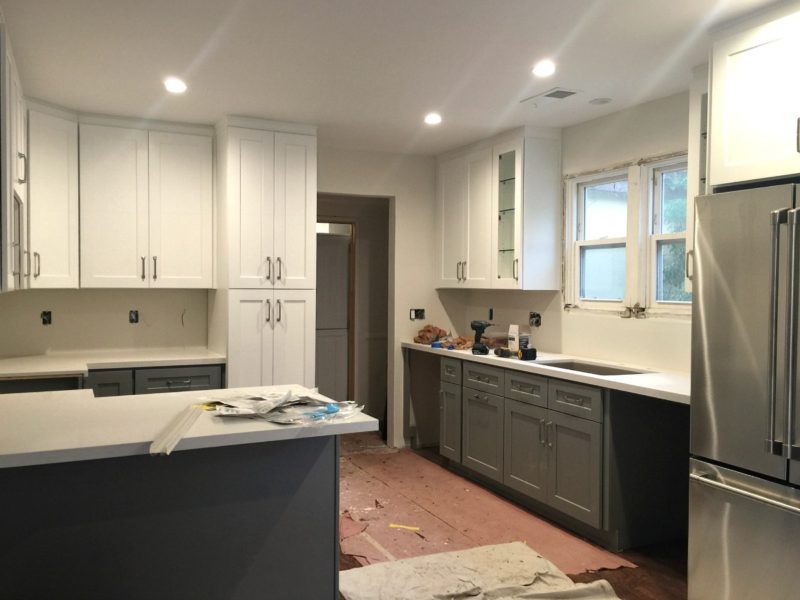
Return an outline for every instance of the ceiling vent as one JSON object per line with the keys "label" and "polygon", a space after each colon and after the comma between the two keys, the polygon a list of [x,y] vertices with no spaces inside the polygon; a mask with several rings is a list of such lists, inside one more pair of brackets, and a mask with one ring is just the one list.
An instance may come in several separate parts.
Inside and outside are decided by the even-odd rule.
{"label": "ceiling vent", "polygon": [[530,102],[536,109],[546,105],[566,99],[579,93],[579,90],[571,90],[557,87],[540,94],[526,98],[520,101],[520,103],[526,103]]}

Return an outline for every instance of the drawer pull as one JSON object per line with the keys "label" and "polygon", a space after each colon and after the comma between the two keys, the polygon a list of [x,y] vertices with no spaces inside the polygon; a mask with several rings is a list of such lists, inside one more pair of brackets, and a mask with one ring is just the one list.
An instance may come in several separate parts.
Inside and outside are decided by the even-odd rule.
{"label": "drawer pull", "polygon": [[174,385],[191,385],[191,379],[187,379],[185,380],[180,381],[168,380],[166,383],[169,388],[170,387]]}
{"label": "drawer pull", "polygon": [[524,385],[520,383],[512,383],[512,390],[533,395],[536,389],[531,385]]}
{"label": "drawer pull", "polygon": [[570,394],[566,393],[562,393],[561,398],[565,403],[577,406],[583,407],[588,399],[588,398],[580,396]]}

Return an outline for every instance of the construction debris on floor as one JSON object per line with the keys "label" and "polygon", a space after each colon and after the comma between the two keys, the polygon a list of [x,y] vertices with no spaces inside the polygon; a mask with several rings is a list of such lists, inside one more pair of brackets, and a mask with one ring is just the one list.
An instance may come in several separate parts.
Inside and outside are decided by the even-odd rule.
{"label": "construction debris on floor", "polygon": [[351,453],[344,445],[340,471],[341,479],[341,552],[355,564],[366,565],[444,552],[466,550],[475,547],[512,542],[523,542],[537,549],[562,571],[568,574],[636,566],[623,558],[567,533],[510,502],[409,450],[393,451],[366,448],[350,441]]}
{"label": "construction debris on floor", "polygon": [[345,600],[372,600],[389,597],[394,600],[415,600],[437,598],[473,598],[481,600],[564,599],[599,600],[619,599],[609,583],[601,579],[588,584],[575,584],[552,563],[523,543],[515,542],[386,562],[366,567],[340,572],[340,593]]}

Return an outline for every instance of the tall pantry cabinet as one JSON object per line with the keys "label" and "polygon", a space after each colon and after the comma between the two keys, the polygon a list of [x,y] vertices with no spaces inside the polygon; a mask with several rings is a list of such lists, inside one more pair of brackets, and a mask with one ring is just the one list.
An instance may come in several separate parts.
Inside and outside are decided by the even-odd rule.
{"label": "tall pantry cabinet", "polygon": [[316,131],[309,127],[231,118],[218,127],[218,269],[218,289],[209,293],[210,345],[228,356],[228,387],[299,383],[312,387],[315,381],[316,249]]}

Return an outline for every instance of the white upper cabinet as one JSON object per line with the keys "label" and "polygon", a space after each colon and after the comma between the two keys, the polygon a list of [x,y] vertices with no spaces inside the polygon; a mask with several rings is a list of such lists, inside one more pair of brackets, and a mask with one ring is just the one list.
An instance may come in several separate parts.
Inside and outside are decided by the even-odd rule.
{"label": "white upper cabinet", "polygon": [[80,207],[81,287],[114,288],[149,287],[148,180],[148,131],[116,127],[81,124],[80,132]]}
{"label": "white upper cabinet", "polygon": [[282,133],[276,133],[275,138],[275,182],[274,237],[275,273],[273,281],[276,288],[295,289],[312,289],[316,287],[316,215],[317,193],[316,170],[316,138],[312,136]]}
{"label": "white upper cabinet", "polygon": [[151,264],[150,286],[161,288],[212,288],[213,265],[212,260],[212,139],[207,136],[150,131],[149,136],[149,244]]}
{"label": "white upper cabinet", "polygon": [[29,249],[32,261],[29,282],[31,288],[77,288],[79,284],[78,126],[75,119],[30,109],[29,118],[30,163],[29,168]]}
{"label": "white upper cabinet", "polygon": [[227,148],[223,156],[225,185],[222,211],[225,216],[225,251],[227,255],[228,287],[236,288],[314,289],[316,285],[316,139],[313,135],[291,134],[227,126],[222,134]]}
{"label": "white upper cabinet", "polygon": [[209,136],[178,133],[150,132],[131,128],[89,124],[80,124],[81,287],[111,288],[116,287],[211,288],[213,275],[212,174],[212,142]]}
{"label": "white upper cabinet", "polygon": [[561,196],[560,139],[555,131],[523,129],[512,136],[507,135],[477,144],[461,152],[457,151],[439,160],[437,174],[437,287],[558,290],[561,284]]}
{"label": "white upper cabinet", "polygon": [[800,54],[800,13],[796,13],[716,41],[713,46],[711,72],[711,119],[709,153],[710,158],[709,181],[711,186],[774,178],[800,173],[800,79],[793,74]]}
{"label": "white upper cabinet", "polygon": [[491,286],[491,231],[492,225],[491,208],[492,158],[490,149],[486,148],[440,160],[438,169],[437,218],[438,247],[437,258],[438,287],[487,288]]}

